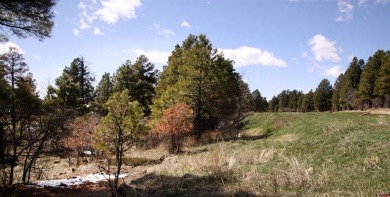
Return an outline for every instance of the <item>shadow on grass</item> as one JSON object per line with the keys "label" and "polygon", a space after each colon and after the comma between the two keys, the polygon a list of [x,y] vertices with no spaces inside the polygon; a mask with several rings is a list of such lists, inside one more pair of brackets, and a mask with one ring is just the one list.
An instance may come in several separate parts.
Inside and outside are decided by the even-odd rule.
{"label": "shadow on grass", "polygon": [[101,182],[99,183],[88,183],[81,185],[77,186],[73,186],[69,188],[63,188],[49,187],[41,188],[27,187],[22,184],[16,184],[11,187],[0,187],[0,196],[5,196],[28,197],[32,196],[33,197],[65,197],[69,196],[78,197],[103,197],[110,196],[110,191],[107,186],[107,182]]}
{"label": "shadow on grass", "polygon": [[248,126],[249,121],[250,120],[242,120],[240,121],[234,125],[233,129],[242,130],[247,124]]}
{"label": "shadow on grass", "polygon": [[208,148],[201,148],[203,149],[189,150],[183,150],[180,154],[194,155],[206,152],[210,151],[209,150]]}
{"label": "shadow on grass", "polygon": [[262,134],[264,135],[249,136],[243,136],[237,139],[239,140],[252,141],[256,140],[265,139],[271,136],[273,134]]}
{"label": "shadow on grass", "polygon": [[157,160],[152,159],[137,157],[132,157],[128,158],[123,158],[123,163],[128,166],[136,167],[139,166],[154,165],[162,163],[162,160],[160,159],[155,159]]}
{"label": "shadow on grass", "polygon": [[[239,140],[248,141],[252,141],[264,139],[268,138],[273,134],[272,131],[267,129],[266,132],[260,135],[241,135],[240,136],[239,131],[226,131],[228,132],[221,131],[213,132],[218,134],[216,135],[210,135],[209,133],[205,133],[203,134],[201,139],[195,144],[196,146],[208,144],[214,144],[222,142],[234,142]],[[202,152],[198,152],[196,153],[200,153]],[[208,150],[204,151],[205,152]]]}
{"label": "shadow on grass", "polygon": [[184,176],[180,177],[169,176],[152,174],[148,174],[138,179],[134,180],[130,183],[131,187],[126,187],[126,196],[191,196],[255,196],[254,194],[248,192],[242,191],[235,193],[227,193],[224,189],[224,183],[212,176],[198,176],[190,174],[185,174]]}

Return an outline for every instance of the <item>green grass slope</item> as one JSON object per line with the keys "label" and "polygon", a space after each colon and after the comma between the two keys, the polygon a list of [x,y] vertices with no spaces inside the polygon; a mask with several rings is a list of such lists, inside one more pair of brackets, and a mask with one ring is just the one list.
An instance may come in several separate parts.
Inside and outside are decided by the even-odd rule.
{"label": "green grass slope", "polygon": [[258,182],[258,187],[249,185],[246,189],[255,190],[251,192],[260,195],[264,194],[281,195],[321,195],[328,194],[332,196],[371,196],[390,193],[390,117],[385,115],[372,115],[362,116],[358,113],[257,113],[243,120],[243,135],[252,135],[253,130],[263,131],[269,138],[253,141],[241,141],[242,147],[249,147],[253,150],[272,152],[272,157],[262,164],[256,165],[241,165],[241,168],[247,168],[258,173],[258,177],[251,182]]}
{"label": "green grass slope", "polygon": [[151,167],[150,172],[142,178],[132,181],[131,185],[142,195],[149,196],[370,196],[390,194],[390,115],[370,115],[362,116],[358,113],[256,113],[241,121],[239,137],[230,138],[217,136],[213,142],[186,147],[184,153],[176,156],[172,156],[158,165]]}

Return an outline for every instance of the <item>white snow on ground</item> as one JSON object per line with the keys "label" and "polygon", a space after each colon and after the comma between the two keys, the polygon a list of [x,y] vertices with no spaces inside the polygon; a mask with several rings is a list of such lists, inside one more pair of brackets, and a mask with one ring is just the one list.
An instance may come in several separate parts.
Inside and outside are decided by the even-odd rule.
{"label": "white snow on ground", "polygon": [[[45,187],[60,187],[62,188],[74,185],[79,185],[84,183],[89,182],[95,183],[101,181],[106,181],[109,177],[107,174],[99,173],[95,173],[97,174],[90,174],[86,176],[83,177],[79,176],[67,179],[52,180],[38,181],[36,185],[30,185],[30,187],[44,188]],[[119,175],[119,178],[123,178],[127,176],[127,174],[123,174]],[[112,179],[114,178],[114,175],[110,175],[111,180]]]}

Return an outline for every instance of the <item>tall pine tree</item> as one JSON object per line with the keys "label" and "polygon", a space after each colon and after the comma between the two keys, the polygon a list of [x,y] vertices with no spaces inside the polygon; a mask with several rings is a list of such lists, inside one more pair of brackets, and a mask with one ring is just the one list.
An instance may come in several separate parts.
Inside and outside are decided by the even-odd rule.
{"label": "tall pine tree", "polygon": [[332,101],[331,103],[332,95],[332,86],[329,81],[328,79],[323,79],[319,84],[314,93],[314,97],[313,99],[315,108],[319,111],[323,112],[331,109],[331,107]]}
{"label": "tall pine tree", "polygon": [[155,95],[155,88],[157,81],[159,71],[154,68],[154,64],[151,63],[145,55],[139,56],[133,65],[129,59],[123,65],[119,67],[114,76],[114,92],[122,91],[127,89],[130,97],[134,100],[139,102],[144,112],[144,115],[147,116],[151,113],[150,107],[152,103],[152,99]]}
{"label": "tall pine tree", "polygon": [[93,83],[95,79],[93,75],[92,75],[86,62],[83,57],[78,57],[73,60],[70,66],[71,67],[65,67],[64,72],[65,73],[72,77],[73,81],[77,84],[79,91],[78,99],[79,105],[79,109],[84,113],[88,111],[88,107],[93,99],[94,94],[93,96],[94,89],[92,83]]}
{"label": "tall pine tree", "polygon": [[374,55],[370,57],[369,58],[365,66],[361,75],[361,79],[358,87],[357,98],[357,102],[362,104],[370,109],[373,105],[374,98],[374,93],[375,83],[379,75],[380,70],[382,63],[383,60],[385,56],[385,52],[382,50],[377,50]]}
{"label": "tall pine tree", "polygon": [[341,73],[336,80],[333,87],[332,92],[332,109],[338,111],[341,109],[342,109],[342,105],[340,101],[340,95],[341,87],[344,82],[343,83],[344,78],[344,74]]}
{"label": "tall pine tree", "polygon": [[[234,72],[233,61],[224,58],[222,54],[218,53],[216,49],[213,49],[211,42],[203,35],[196,36],[190,35],[181,45],[177,45],[169,58],[167,67],[165,66],[157,85],[156,90],[156,97],[153,102],[152,112],[154,119],[158,120],[162,116],[161,112],[169,107],[182,102],[186,103],[191,107],[194,112],[194,124],[196,133],[199,138],[203,131],[217,127],[220,121],[236,114],[242,114],[246,109],[244,103],[247,94],[250,99],[250,93],[248,89],[244,84],[239,74]],[[244,101],[241,104],[238,100]]]}
{"label": "tall pine tree", "polygon": [[7,155],[11,161],[8,182],[9,186],[13,184],[14,176],[14,169],[23,150],[30,145],[25,140],[32,136],[31,123],[34,115],[38,114],[40,111],[40,101],[35,91],[35,84],[31,74],[28,73],[28,67],[24,60],[23,55],[15,48],[11,47],[8,52],[0,56],[0,69],[1,73],[0,88],[3,88],[0,92],[0,102],[2,110],[0,120],[0,138],[1,142],[0,155],[1,153],[0,159],[3,159]]}
{"label": "tall pine tree", "polygon": [[343,108],[346,109],[354,109],[355,107],[356,93],[358,86],[360,82],[360,78],[364,64],[364,60],[358,60],[357,57],[354,57],[344,75],[344,79],[341,81],[338,93],[339,95],[339,101]]}
{"label": "tall pine tree", "polygon": [[102,113],[104,113],[105,110],[103,108],[104,103],[106,103],[113,91],[113,85],[112,78],[108,72],[104,73],[101,79],[96,88],[95,93],[95,100],[94,104],[96,108],[96,110]]}
{"label": "tall pine tree", "polygon": [[387,107],[386,108],[390,106],[390,51],[387,51],[385,55],[382,60],[382,62],[377,80],[375,82],[374,93],[377,97],[383,101],[383,107]]}

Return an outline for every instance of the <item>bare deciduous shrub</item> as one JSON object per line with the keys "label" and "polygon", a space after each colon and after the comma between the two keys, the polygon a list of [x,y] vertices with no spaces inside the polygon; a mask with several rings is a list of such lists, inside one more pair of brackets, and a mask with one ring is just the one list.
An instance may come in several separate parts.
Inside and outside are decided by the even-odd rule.
{"label": "bare deciduous shrub", "polygon": [[38,180],[43,179],[47,179],[48,177],[49,164],[50,158],[46,158],[44,159],[37,159],[36,163],[35,161],[32,171],[33,170],[35,177]]}
{"label": "bare deciduous shrub", "polygon": [[1,164],[0,169],[0,185],[3,186],[7,185],[9,173],[3,164]]}

